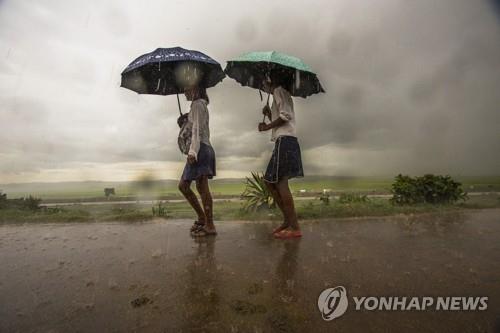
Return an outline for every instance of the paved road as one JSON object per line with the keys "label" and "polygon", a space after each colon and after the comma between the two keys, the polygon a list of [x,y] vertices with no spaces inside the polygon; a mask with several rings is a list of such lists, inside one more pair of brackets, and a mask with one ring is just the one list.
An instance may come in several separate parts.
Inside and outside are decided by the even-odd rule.
{"label": "paved road", "polygon": [[[304,236],[302,240],[280,241],[269,238],[272,223],[222,222],[218,224],[219,236],[195,241],[188,233],[189,222],[165,220],[142,223],[15,225],[0,225],[0,332],[329,332],[493,332],[500,313],[500,209],[487,210],[414,217],[351,219],[303,223]],[[352,296],[391,296],[489,296],[488,309],[484,311],[356,311]],[[345,286],[349,304],[345,315],[328,322],[323,320],[316,301],[323,289],[335,286]]]}

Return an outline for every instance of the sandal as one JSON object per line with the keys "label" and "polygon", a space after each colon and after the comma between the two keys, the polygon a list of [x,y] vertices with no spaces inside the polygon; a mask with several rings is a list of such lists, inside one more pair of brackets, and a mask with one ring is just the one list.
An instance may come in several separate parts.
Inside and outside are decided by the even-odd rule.
{"label": "sandal", "polygon": [[274,229],[273,229],[272,233],[273,235],[286,229],[289,225],[284,222],[285,223],[283,223],[279,226]]}
{"label": "sandal", "polygon": [[192,226],[191,227],[190,231],[193,232],[197,231],[198,229],[203,228],[205,224],[204,222],[200,222],[199,220],[195,220]]}
{"label": "sandal", "polygon": [[217,233],[215,229],[211,230],[206,229],[204,226],[194,231],[190,234],[194,237],[200,237],[213,236],[217,235]]}
{"label": "sandal", "polygon": [[302,233],[301,230],[283,230],[279,232],[274,234],[274,238],[285,239],[298,238],[302,237]]}

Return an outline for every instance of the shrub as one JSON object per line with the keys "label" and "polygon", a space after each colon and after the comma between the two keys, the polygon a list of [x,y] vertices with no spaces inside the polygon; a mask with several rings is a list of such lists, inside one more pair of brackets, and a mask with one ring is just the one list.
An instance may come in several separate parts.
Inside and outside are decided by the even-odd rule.
{"label": "shrub", "polygon": [[467,194],[462,190],[461,183],[455,181],[449,176],[444,176],[428,174],[421,177],[412,177],[399,174],[392,185],[392,195],[391,202],[395,204],[407,204],[428,203],[433,204],[452,203],[461,200],[467,200]]}
{"label": "shrub", "polygon": [[1,190],[0,193],[0,210],[3,206],[4,208],[7,204],[7,194],[3,193],[2,192]]}
{"label": "shrub", "polygon": [[24,198],[24,208],[26,208],[32,210],[37,210],[40,208],[40,204],[42,200],[39,198],[33,197],[32,195],[28,196],[30,197]]}
{"label": "shrub", "polygon": [[108,198],[112,195],[115,195],[115,188],[104,188],[104,193],[107,198]]}
{"label": "shrub", "polygon": [[272,196],[266,185],[262,174],[252,172],[252,178],[246,177],[245,185],[246,185],[245,189],[241,196],[245,201],[243,205],[244,211],[255,211],[259,209],[266,208],[274,208],[275,204]]}
{"label": "shrub", "polygon": [[0,201],[2,201],[2,202],[7,200],[7,194],[2,192],[1,190],[0,192]]}
{"label": "shrub", "polygon": [[330,195],[328,193],[324,192],[320,195],[319,200],[325,205],[329,205],[330,201]]}
{"label": "shrub", "polygon": [[152,207],[152,215],[155,216],[162,217],[166,217],[167,215],[167,207],[163,205],[163,204],[160,200],[157,204]]}
{"label": "shrub", "polygon": [[42,200],[39,198],[34,197],[31,195],[27,197],[16,199],[7,199],[6,197],[0,196],[0,208],[26,209],[33,210],[37,210],[40,208],[40,204]]}

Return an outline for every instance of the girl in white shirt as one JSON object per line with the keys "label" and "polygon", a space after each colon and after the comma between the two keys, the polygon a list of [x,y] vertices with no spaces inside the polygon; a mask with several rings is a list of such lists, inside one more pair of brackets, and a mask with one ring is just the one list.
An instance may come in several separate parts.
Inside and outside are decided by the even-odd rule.
{"label": "girl in white shirt", "polygon": [[292,98],[289,92],[277,81],[266,80],[264,83],[264,90],[273,94],[273,101],[271,109],[266,105],[263,110],[264,115],[271,119],[271,123],[267,124],[264,122],[260,123],[258,127],[259,131],[263,131],[272,130],[271,141],[275,142],[275,146],[269,163],[264,176],[264,180],[276,203],[282,212],[284,217],[284,223],[273,231],[274,237],[284,239],[298,237],[302,236],[298,222],[293,199],[288,183],[288,179],[295,177],[304,177],[301,156],[300,146],[297,139],[295,126],[296,124]]}
{"label": "girl in white shirt", "polygon": [[[190,111],[188,115],[188,121],[191,128],[191,140],[188,153],[187,160],[182,176],[179,183],[179,189],[181,192],[198,215],[198,220],[194,222],[191,231],[193,236],[198,236],[217,235],[213,220],[213,202],[208,183],[208,180],[213,178],[216,174],[216,166],[215,153],[210,143],[209,118],[209,114],[207,106],[209,101],[205,88],[195,86],[184,90],[187,100],[192,101]],[[200,195],[203,206],[202,208],[196,196],[190,187],[192,181],[196,181],[196,188]]]}

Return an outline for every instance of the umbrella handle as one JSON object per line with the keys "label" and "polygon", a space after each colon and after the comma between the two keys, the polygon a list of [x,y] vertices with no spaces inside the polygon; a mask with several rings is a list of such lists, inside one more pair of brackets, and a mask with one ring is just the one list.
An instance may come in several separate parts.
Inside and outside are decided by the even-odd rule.
{"label": "umbrella handle", "polygon": [[[269,103],[270,93],[268,93],[266,104],[269,108]],[[262,122],[265,122],[266,115],[264,115],[263,118]],[[269,115],[268,117],[271,122],[271,118]]]}
{"label": "umbrella handle", "polygon": [[183,115],[181,109],[179,97],[178,92],[177,95],[177,100],[178,104],[179,112],[181,116]]}

